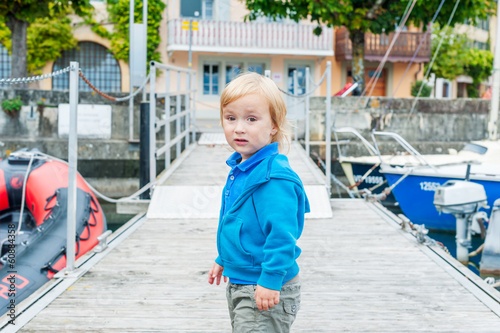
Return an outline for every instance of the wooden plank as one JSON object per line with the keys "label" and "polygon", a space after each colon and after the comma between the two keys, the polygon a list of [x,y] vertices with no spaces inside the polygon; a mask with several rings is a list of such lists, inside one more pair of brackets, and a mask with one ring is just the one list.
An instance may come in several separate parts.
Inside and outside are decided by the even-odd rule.
{"label": "wooden plank", "polygon": [[[499,318],[444,270],[421,251],[422,245],[412,242],[384,221],[370,208],[370,204],[360,200],[333,200],[334,215],[332,219],[308,220],[299,243],[303,251],[299,261],[303,286],[301,309],[292,330],[296,332],[490,332],[500,323]],[[138,230],[23,328],[20,332],[48,332],[61,331],[86,332],[230,332],[230,323],[226,306],[224,286],[212,286],[207,283],[207,273],[216,255],[215,241],[217,220],[149,220]]]}
{"label": "wooden plank", "polygon": [[[232,152],[228,145],[197,145],[183,160],[167,178],[155,190],[149,207],[147,216],[152,219],[161,218],[169,219],[176,218],[183,218],[187,219],[202,218],[206,219],[218,218],[222,188],[225,184],[229,168],[225,162]],[[293,142],[288,153],[291,166],[298,174],[305,185],[307,194],[310,198],[311,212],[305,218],[331,218],[331,211],[329,203],[329,198],[321,178],[319,169],[305,156],[303,147]]]}

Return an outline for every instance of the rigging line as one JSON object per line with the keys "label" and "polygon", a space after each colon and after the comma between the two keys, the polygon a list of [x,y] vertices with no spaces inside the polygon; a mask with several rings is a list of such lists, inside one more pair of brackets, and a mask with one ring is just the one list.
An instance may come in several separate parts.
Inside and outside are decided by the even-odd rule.
{"label": "rigging line", "polygon": [[350,190],[351,189],[358,186],[365,181],[365,180],[380,164],[380,162],[375,164],[360,178],[359,182],[358,180],[355,184],[349,186]]}
{"label": "rigging line", "polygon": [[401,176],[393,185],[388,188],[388,190],[392,192],[393,189],[401,182],[413,172],[413,169],[410,169]]}
{"label": "rigging line", "polygon": [[364,93],[366,94],[366,90],[368,85],[372,86],[368,95],[369,98],[372,94],[379,77],[380,73],[381,73],[390,53],[402,30],[413,9],[413,8],[417,1],[409,2],[408,3],[403,16],[400,21],[396,31],[396,35],[394,36],[390,46],[383,59],[379,64],[373,77],[371,78],[369,83],[365,87]]}
{"label": "rigging line", "polygon": [[[406,70],[397,87],[393,93],[393,96],[396,93],[400,86],[404,77],[405,77],[408,72],[410,67],[413,63],[415,58],[424,42],[425,38],[430,32],[431,28],[444,4],[445,0],[442,0],[442,1],[430,23],[428,29],[424,35],[424,38],[421,39],[416,51],[414,53],[411,60],[406,69]],[[390,105],[390,102],[391,104],[393,98],[394,97],[392,97],[388,104]]]}
{"label": "rigging line", "polygon": [[382,114],[378,119],[376,124],[373,130],[377,130],[383,115],[386,113],[392,102],[395,94],[401,85],[403,80],[408,72],[410,67],[413,63],[416,56],[424,42],[425,38],[430,32],[432,24],[434,23],[441,9],[444,4],[445,0],[442,0],[430,23],[429,22],[429,27],[427,31],[425,33],[411,59],[405,71],[391,97],[388,102],[384,107]]}
{"label": "rigging line", "polygon": [[[371,79],[368,84],[365,84],[365,88],[357,100],[355,104],[353,109],[357,108],[361,100],[366,94],[368,85],[371,85],[371,89],[368,97],[372,94],[373,90],[378,79],[378,75],[382,70],[394,45],[396,42],[402,30],[402,28],[406,23],[407,20],[413,9],[415,4],[416,4],[417,0],[413,0],[411,3],[409,2],[402,19],[396,30],[396,33],[393,38],[382,60],[376,70],[375,75]],[[410,7],[408,11],[408,6]]]}
{"label": "rigging line", "polygon": [[423,88],[424,81],[426,81],[429,75],[433,65],[436,59],[440,49],[443,43],[444,39],[447,35],[448,30],[452,20],[454,16],[460,2],[460,0],[456,0],[455,6],[445,27],[442,32],[442,35],[438,45],[433,55],[433,57],[429,65],[424,77],[422,81],[422,85],[420,87],[416,97],[415,98],[408,116],[408,120],[405,124],[405,129],[408,124],[410,117],[414,111],[418,100]]}
{"label": "rigging line", "polygon": [[396,34],[391,42],[390,46],[383,59],[380,63],[375,74],[371,79],[368,85],[365,86],[365,94],[369,84],[370,86],[370,91],[368,95],[369,98],[372,94],[379,77],[380,72],[381,73],[391,51],[400,35],[402,31],[402,27],[406,24],[406,22],[410,15],[413,8],[416,3],[416,1],[415,0],[412,4],[411,9],[407,14],[396,32]]}

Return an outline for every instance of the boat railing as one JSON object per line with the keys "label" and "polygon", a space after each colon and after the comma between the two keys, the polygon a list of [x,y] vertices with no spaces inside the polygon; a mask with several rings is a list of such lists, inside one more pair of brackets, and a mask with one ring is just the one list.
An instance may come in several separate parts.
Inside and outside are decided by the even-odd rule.
{"label": "boat railing", "polygon": [[367,149],[371,156],[375,156],[379,154],[376,148],[367,140],[355,129],[351,127],[343,127],[341,128],[333,128],[333,131],[338,150],[339,159],[341,159],[345,157],[342,153],[341,146],[340,148],[340,143],[344,142],[346,141],[343,141],[339,140],[338,135],[340,133],[347,134],[351,134],[358,138],[366,149]]}
{"label": "boat railing", "polygon": [[379,146],[376,139],[376,136],[388,137],[393,139],[411,155],[422,165],[426,165],[432,167],[433,167],[415,148],[402,137],[398,133],[389,132],[373,131],[371,135],[374,143],[374,148],[375,148],[380,159],[381,163],[383,163],[382,156],[380,152]]}

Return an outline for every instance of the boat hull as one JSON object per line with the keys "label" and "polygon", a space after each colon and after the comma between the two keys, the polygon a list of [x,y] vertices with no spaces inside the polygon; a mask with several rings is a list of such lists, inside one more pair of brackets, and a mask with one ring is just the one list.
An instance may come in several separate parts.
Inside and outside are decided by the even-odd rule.
{"label": "boat hull", "polygon": [[[0,200],[0,234],[2,255],[0,259],[0,315],[5,313],[15,320],[16,307],[66,266],[68,183],[68,167],[66,163],[49,157],[33,158],[33,164],[29,165],[29,160],[12,158],[0,161]],[[77,173],[76,219],[75,224],[75,254],[76,260],[99,243],[97,237],[107,230],[106,220],[98,201],[81,176]],[[23,218],[20,226],[19,217],[24,202]],[[22,201],[23,188],[25,188],[25,202]],[[24,179],[27,173],[29,178]]]}
{"label": "boat hull", "polygon": [[[414,175],[410,174],[403,179],[392,191],[403,213],[409,218],[412,223],[423,224],[429,229],[451,231],[455,231],[456,227],[456,220],[454,216],[450,214],[440,214],[435,207],[433,203],[434,199],[435,190],[449,180],[463,180],[463,178],[457,177],[432,176],[424,175]],[[484,188],[488,199],[488,206],[492,207],[494,201],[500,197],[500,182],[481,179],[471,179],[471,181],[481,184]],[[404,175],[399,173],[389,173],[385,172],[384,174],[388,182],[392,186]],[[491,209],[482,209],[489,214]]]}

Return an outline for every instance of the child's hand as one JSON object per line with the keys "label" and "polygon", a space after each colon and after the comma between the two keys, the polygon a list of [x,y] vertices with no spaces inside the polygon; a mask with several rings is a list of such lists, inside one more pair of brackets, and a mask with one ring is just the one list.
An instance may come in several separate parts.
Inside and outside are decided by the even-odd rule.
{"label": "child's hand", "polygon": [[[220,283],[222,275],[224,268],[216,263],[215,262],[212,268],[209,272],[208,281],[212,285],[216,277],[217,279],[216,285],[220,285]],[[227,278],[228,277],[224,276],[224,282],[227,282]]]}
{"label": "child's hand", "polygon": [[257,306],[260,311],[265,310],[263,311],[267,311],[275,305],[279,304],[279,301],[280,291],[269,289],[266,288],[259,285],[257,285],[255,293],[255,297]]}

